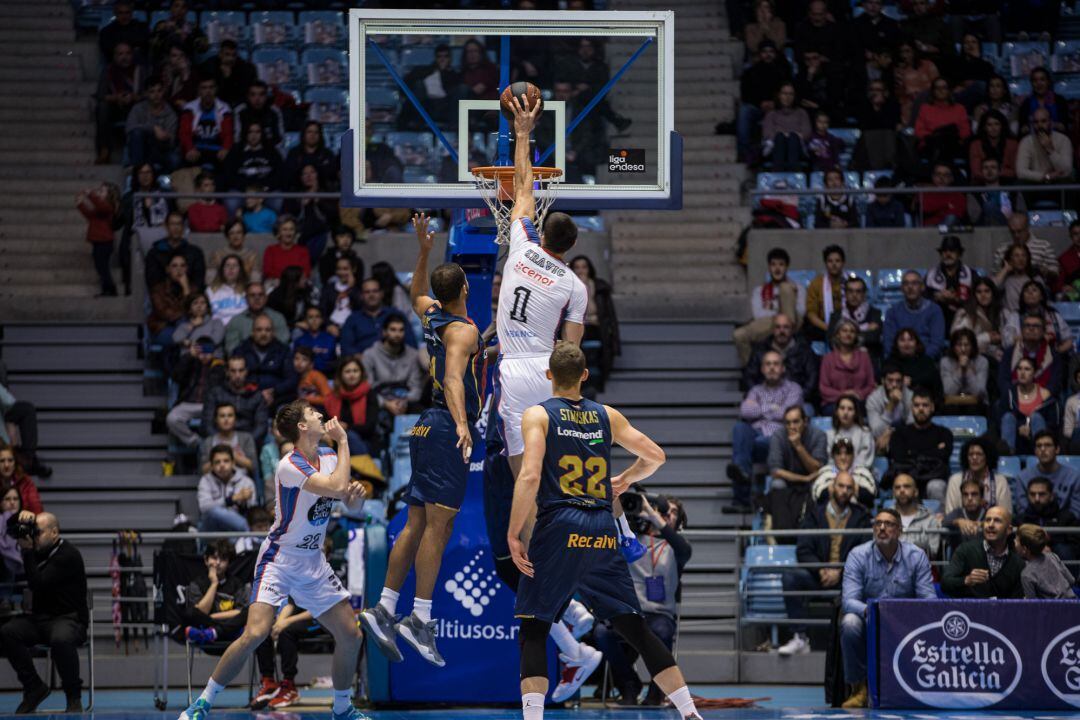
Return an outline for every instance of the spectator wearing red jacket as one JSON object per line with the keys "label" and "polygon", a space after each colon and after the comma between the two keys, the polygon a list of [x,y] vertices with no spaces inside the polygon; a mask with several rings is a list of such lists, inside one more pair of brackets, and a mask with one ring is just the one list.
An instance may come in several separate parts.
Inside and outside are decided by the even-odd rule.
{"label": "spectator wearing red jacket", "polygon": [[180,122],[179,135],[181,150],[186,164],[190,166],[205,165],[220,166],[226,157],[233,144],[233,119],[231,110],[227,104],[217,98],[216,91],[216,82],[212,77],[199,80],[199,98],[184,106]]}
{"label": "spectator wearing red jacket", "polygon": [[102,183],[98,188],[78,193],[76,207],[88,222],[86,240],[91,244],[93,261],[100,280],[101,290],[98,296],[117,296],[117,290],[111,274],[110,263],[114,241],[114,221],[120,205],[120,190],[114,183]]}
{"label": "spectator wearing red jacket", "polygon": [[283,215],[278,219],[275,229],[276,243],[267,247],[264,252],[262,270],[264,280],[279,280],[284,269],[291,266],[301,267],[305,278],[309,278],[311,269],[310,255],[307,249],[297,243],[298,231],[295,219],[288,215]]}
{"label": "spectator wearing red jacket", "polygon": [[961,156],[962,143],[972,134],[967,112],[962,104],[955,102],[948,81],[940,76],[931,84],[931,101],[920,106],[915,123],[915,134],[919,142],[919,147],[932,161],[936,162],[942,159],[954,160]]}
{"label": "spectator wearing red jacket", "polygon": [[[952,225],[966,222],[966,200],[963,193],[952,192],[930,193],[921,195],[923,218],[923,225],[929,227],[940,225]],[[954,179],[953,171],[950,165],[946,163],[938,163],[933,166],[932,179],[933,186],[938,188],[952,186]]]}
{"label": "spectator wearing red jacket", "polygon": [[[192,232],[207,233],[215,233],[222,232],[226,223],[229,219],[225,206],[215,199],[207,197],[198,199],[189,206],[187,212],[188,226]],[[208,194],[216,192],[216,182],[212,173],[202,172],[196,177],[195,182],[198,192]]]}
{"label": "spectator wearing red jacket", "polygon": [[18,491],[22,504],[22,509],[37,514],[44,510],[38,491],[31,478],[21,468],[16,461],[14,450],[10,445],[0,443],[0,496],[13,486]]}

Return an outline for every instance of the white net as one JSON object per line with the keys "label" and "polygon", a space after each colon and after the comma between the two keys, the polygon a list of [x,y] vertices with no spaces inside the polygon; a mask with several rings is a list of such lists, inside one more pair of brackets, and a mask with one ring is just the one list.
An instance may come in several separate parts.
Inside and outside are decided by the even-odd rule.
{"label": "white net", "polygon": [[[475,185],[493,216],[497,229],[496,243],[501,244],[508,244],[513,200],[513,167],[503,168],[474,168],[473,173]],[[554,168],[534,168],[534,185],[535,221],[537,228],[542,228],[546,214],[555,200],[562,171]]]}

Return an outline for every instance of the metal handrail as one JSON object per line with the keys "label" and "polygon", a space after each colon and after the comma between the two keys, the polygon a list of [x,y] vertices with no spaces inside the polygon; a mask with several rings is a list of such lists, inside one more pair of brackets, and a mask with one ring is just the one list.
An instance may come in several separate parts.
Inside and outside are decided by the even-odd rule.
{"label": "metal handrail", "polygon": [[1080,191],[1080,184],[1072,183],[1070,184],[1021,185],[1004,185],[991,187],[983,186],[950,186],[944,187],[930,186],[875,188],[812,188],[796,189],[792,188],[772,189],[753,188],[748,191],[751,196],[816,196],[828,194],[867,195],[877,194],[898,195],[942,194],[951,193],[977,193],[995,190],[1004,192],[1029,193]]}

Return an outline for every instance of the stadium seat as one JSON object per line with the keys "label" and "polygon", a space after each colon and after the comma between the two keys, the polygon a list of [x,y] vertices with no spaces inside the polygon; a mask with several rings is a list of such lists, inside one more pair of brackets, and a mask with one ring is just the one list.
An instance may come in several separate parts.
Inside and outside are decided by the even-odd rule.
{"label": "stadium seat", "polygon": [[344,123],[348,122],[348,95],[345,90],[336,88],[311,88],[304,93],[304,100],[310,104],[309,119],[321,122],[325,124]]}
{"label": "stadium seat", "polygon": [[1075,73],[1080,72],[1080,40],[1059,40],[1052,45],[1052,54],[1050,62],[1050,69],[1056,73]]}
{"label": "stadium seat", "polygon": [[[159,10],[152,13],[150,16],[149,28],[150,26],[151,33],[159,23],[169,18],[170,14],[168,10]],[[198,19],[197,14],[193,11],[189,11],[185,16],[185,20],[192,24],[198,24]]]}
{"label": "stadium seat", "polygon": [[289,150],[299,145],[301,141],[301,134],[298,132],[286,132],[284,136],[283,151],[286,155]]}
{"label": "stadium seat", "polygon": [[819,416],[811,419],[811,426],[824,432],[832,428],[832,418],[827,416]]}
{"label": "stadium seat", "polygon": [[277,46],[290,45],[294,43],[296,29],[292,12],[284,11],[265,11],[263,12],[252,12],[250,19],[252,30],[252,43],[254,47],[265,46]]}
{"label": "stadium seat", "polygon": [[935,424],[948,429],[952,432],[954,440],[950,464],[954,471],[960,467],[960,450],[964,442],[971,438],[983,435],[987,432],[987,421],[985,417],[973,416],[937,416],[932,419]]}
{"label": "stadium seat", "polygon": [[1058,312],[1069,327],[1075,333],[1080,327],[1080,302],[1057,302],[1052,305]]}
{"label": "stadium seat", "polygon": [[888,469],[888,459],[884,457],[875,457],[872,467],[872,471],[879,482]]}
{"label": "stadium seat", "polygon": [[1015,456],[1007,456],[999,459],[998,468],[998,472],[1006,477],[1014,480],[1020,477],[1021,469],[1021,465],[1020,458]]}
{"label": "stadium seat", "polygon": [[1008,61],[1006,67],[1011,77],[1027,79],[1032,69],[1040,67],[1049,67],[1050,52],[1047,43],[1041,42],[1027,41],[1029,42],[1007,42],[1002,44],[1001,56]]}
{"label": "stadium seat", "polygon": [[890,305],[902,298],[901,289],[901,282],[904,271],[902,267],[892,269],[879,269],[876,274],[876,283],[872,285],[873,299],[874,303],[881,303]]}
{"label": "stadium seat", "polygon": [[[743,567],[740,579],[740,596],[744,599],[743,622],[754,623],[764,620],[785,619],[787,615],[782,595],[783,588],[782,573],[778,568],[796,565],[795,545],[763,545],[750,546],[746,548]],[[773,644],[778,645],[778,628],[774,625],[771,630]],[[779,593],[775,595],[759,595],[755,593]]]}
{"label": "stadium seat", "polygon": [[1032,455],[1027,455],[1023,456],[1019,456],[1021,463],[1024,468],[1034,467],[1038,462],[1036,457]]}
{"label": "stadium seat", "polygon": [[1058,79],[1054,84],[1054,89],[1057,93],[1070,100],[1076,99],[1080,99],[1080,77],[1074,76]]}
{"label": "stadium seat", "polygon": [[1059,455],[1057,459],[1060,464],[1075,470],[1080,471],[1080,456],[1063,455]]}
{"label": "stadium seat", "polygon": [[339,123],[335,124],[323,125],[323,133],[327,148],[336,154],[340,154],[342,138],[348,127],[346,123]]}
{"label": "stadium seat", "polygon": [[307,86],[344,86],[348,80],[348,60],[345,52],[337,49],[319,47],[306,49],[302,54],[300,60],[304,76],[303,80]]}
{"label": "stadium seat", "polygon": [[411,46],[403,48],[400,53],[399,64],[402,70],[407,70],[416,67],[434,64],[435,54],[434,46],[426,45],[422,46]]}
{"label": "stadium seat", "polygon": [[857,128],[831,128],[829,132],[839,139],[844,143],[844,148],[839,157],[839,163],[841,167],[845,168],[849,167],[853,151],[861,136],[861,130]]}
{"label": "stadium seat", "polygon": [[827,343],[823,341],[813,341],[811,344],[812,350],[817,356],[822,357],[829,353],[829,347]]}
{"label": "stadium seat", "polygon": [[1036,210],[1028,212],[1029,224],[1032,227],[1067,227],[1076,217],[1075,211],[1048,210]]}
{"label": "stadium seat", "polygon": [[269,85],[278,86],[296,83],[299,79],[297,53],[291,49],[262,47],[254,50],[251,56],[251,61],[255,65],[258,77]]}
{"label": "stadium seat", "polygon": [[347,35],[344,14],[336,11],[305,11],[298,14],[298,20],[299,32],[301,41],[304,46],[331,47],[344,47],[347,43]]}
{"label": "stadium seat", "polygon": [[406,168],[411,167],[424,168],[430,171],[435,171],[437,163],[437,157],[435,153],[435,141],[433,135],[428,132],[410,132],[401,131],[386,133],[384,142],[393,149],[395,155]]}
{"label": "stadium seat", "polygon": [[390,88],[369,88],[365,91],[367,119],[373,123],[393,124],[400,112],[401,100],[398,91]]}
{"label": "stadium seat", "polygon": [[1013,79],[1008,84],[1010,95],[1015,98],[1025,97],[1031,94],[1031,86],[1030,81],[1026,78],[1019,79]]}
{"label": "stadium seat", "polygon": [[866,284],[868,292],[872,292],[873,284],[873,271],[868,269],[845,269],[844,273],[845,277],[857,277],[863,280]]}
{"label": "stadium seat", "polygon": [[803,287],[807,287],[817,274],[816,270],[789,270],[787,274],[789,279],[793,282]]}
{"label": "stadium seat", "polygon": [[222,40],[230,39],[241,45],[246,43],[247,23],[244,12],[229,11],[203,12],[200,18],[200,26],[206,34],[211,46],[218,46]]}

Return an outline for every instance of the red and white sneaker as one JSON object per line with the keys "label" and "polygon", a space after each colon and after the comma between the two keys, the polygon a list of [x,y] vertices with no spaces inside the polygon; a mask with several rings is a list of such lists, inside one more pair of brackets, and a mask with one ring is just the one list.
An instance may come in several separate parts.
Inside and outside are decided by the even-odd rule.
{"label": "red and white sneaker", "polygon": [[575,694],[580,688],[588,677],[596,670],[603,658],[603,653],[596,649],[584,644],[580,645],[582,656],[570,662],[565,655],[560,654],[560,659],[564,664],[559,683],[552,694],[552,702],[564,702]]}
{"label": "red and white sneaker", "polygon": [[279,692],[280,686],[273,677],[262,676],[261,684],[252,701],[250,707],[253,710],[261,710],[266,708],[270,702]]}
{"label": "red and white sneaker", "polygon": [[595,618],[582,603],[576,600],[571,600],[568,607],[563,616],[563,621],[571,632],[572,636],[577,640],[586,635],[594,626]]}
{"label": "red and white sneaker", "polygon": [[269,703],[269,708],[272,710],[282,709],[297,704],[300,699],[300,695],[293,682],[287,679],[282,681],[278,694]]}

